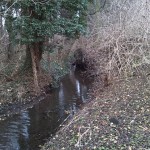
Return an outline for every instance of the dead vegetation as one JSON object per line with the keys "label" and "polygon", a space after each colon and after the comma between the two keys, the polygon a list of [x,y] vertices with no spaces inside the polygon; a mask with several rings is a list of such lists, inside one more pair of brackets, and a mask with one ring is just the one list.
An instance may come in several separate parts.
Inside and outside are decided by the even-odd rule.
{"label": "dead vegetation", "polygon": [[108,86],[103,92],[99,91],[99,83],[97,83],[97,88],[93,89],[92,94],[96,96],[86,107],[75,115],[73,119],[66,124],[62,128],[54,137],[41,148],[43,150],[58,150],[62,149],[73,150],[71,149],[78,150],[93,150],[126,150],[149,149],[150,147],[150,103],[149,98],[150,94],[149,89],[149,85],[145,79],[140,77],[134,78],[128,80],[116,81],[115,84]]}
{"label": "dead vegetation", "polygon": [[91,60],[91,66],[94,66],[94,71],[92,70],[92,74],[99,74],[99,75],[104,73],[108,75],[108,79],[109,77],[111,81],[115,76],[123,77],[129,77],[133,75],[137,75],[141,74],[146,75],[147,73],[143,67],[148,69],[150,65],[150,45],[149,47],[150,42],[149,31],[150,27],[149,26],[150,20],[149,15],[150,17],[150,6],[147,0],[142,1],[131,1],[127,0],[127,1],[124,0],[120,1],[116,0],[105,5],[105,9],[94,16],[89,16],[89,35],[85,38],[81,36],[82,45],[86,51],[87,56],[86,56],[88,60]]}

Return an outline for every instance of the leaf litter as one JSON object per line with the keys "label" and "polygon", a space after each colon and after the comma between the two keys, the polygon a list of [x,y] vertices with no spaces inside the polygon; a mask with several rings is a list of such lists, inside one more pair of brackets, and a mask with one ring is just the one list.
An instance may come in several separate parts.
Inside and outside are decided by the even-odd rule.
{"label": "leaf litter", "polygon": [[87,104],[84,108],[75,115],[73,119],[68,122],[64,127],[60,129],[53,138],[49,139],[45,145],[40,148],[43,150],[59,150],[63,149],[68,150],[121,150],[150,150],[150,86],[148,81],[147,83],[147,78],[142,76],[138,76],[125,80],[117,80],[111,85],[105,88],[102,92],[99,86],[99,82],[95,82],[91,93],[95,95],[91,102]]}

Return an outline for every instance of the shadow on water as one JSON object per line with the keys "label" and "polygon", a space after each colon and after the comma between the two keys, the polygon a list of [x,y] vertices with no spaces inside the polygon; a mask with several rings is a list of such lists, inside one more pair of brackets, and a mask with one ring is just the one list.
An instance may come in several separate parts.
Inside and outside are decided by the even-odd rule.
{"label": "shadow on water", "polygon": [[74,113],[78,112],[77,111],[83,103],[86,103],[87,97],[87,92],[89,87],[91,83],[92,82],[87,79],[83,79],[78,72],[74,72],[72,71],[61,80],[60,87],[52,92],[51,95],[47,96],[45,99],[34,105],[34,107],[28,109],[20,112],[20,114],[14,115],[10,117],[5,120],[0,122],[0,149],[5,150],[35,150],[39,149],[39,145],[41,145],[45,142],[47,138],[54,134],[60,125],[68,116],[72,117]]}

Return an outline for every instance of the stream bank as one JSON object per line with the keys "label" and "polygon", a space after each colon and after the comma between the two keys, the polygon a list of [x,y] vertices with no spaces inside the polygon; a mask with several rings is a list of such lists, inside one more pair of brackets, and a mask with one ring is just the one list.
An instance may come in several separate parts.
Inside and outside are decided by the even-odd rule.
{"label": "stream bank", "polygon": [[150,149],[150,85],[148,77],[139,76],[135,76],[127,79],[118,79],[109,86],[102,91],[100,85],[100,81],[95,82],[91,94],[95,96],[90,103],[86,104],[86,106],[74,116],[74,118],[70,121],[59,131],[58,131],[54,137],[49,139],[49,140],[45,145],[41,147],[41,150],[86,150],[146,150]]}

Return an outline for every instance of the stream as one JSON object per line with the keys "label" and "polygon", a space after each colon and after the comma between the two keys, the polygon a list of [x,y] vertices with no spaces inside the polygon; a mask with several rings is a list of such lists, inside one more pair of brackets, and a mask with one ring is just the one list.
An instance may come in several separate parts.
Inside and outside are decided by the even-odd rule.
{"label": "stream", "polygon": [[52,93],[48,95],[42,100],[37,103],[32,107],[25,110],[20,111],[20,113],[18,114],[13,115],[2,121],[0,121],[0,150],[36,150],[40,149],[39,146],[44,144],[46,141],[48,137],[52,137],[56,132],[64,121],[72,117],[83,105],[83,104],[87,102],[87,94],[90,84],[91,86],[91,81],[87,79],[83,79],[78,71],[70,71],[70,73],[62,78],[61,82],[60,83],[60,87],[52,91]]}

